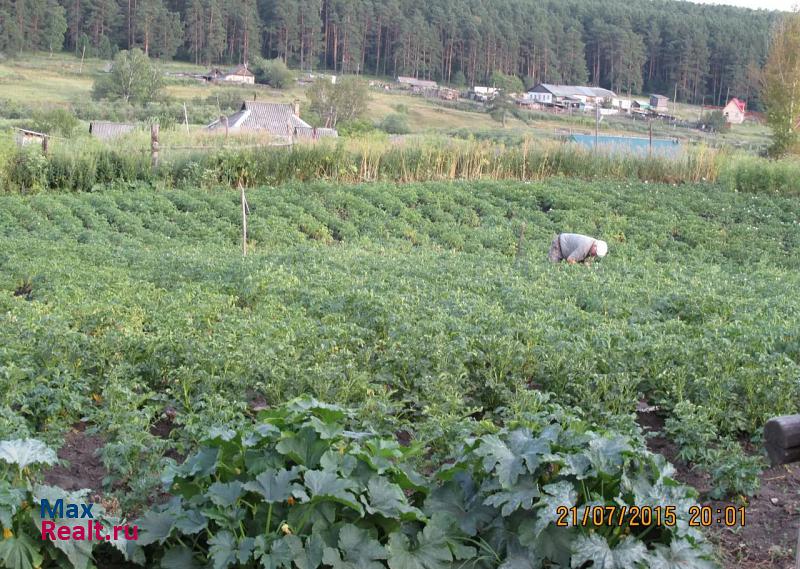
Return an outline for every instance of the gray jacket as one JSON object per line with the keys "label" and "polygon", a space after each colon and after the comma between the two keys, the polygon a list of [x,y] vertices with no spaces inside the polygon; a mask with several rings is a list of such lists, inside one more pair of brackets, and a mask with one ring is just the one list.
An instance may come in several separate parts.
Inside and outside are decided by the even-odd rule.
{"label": "gray jacket", "polygon": [[572,260],[580,262],[586,259],[592,246],[596,240],[591,237],[579,234],[567,233],[560,233],[554,240],[549,253],[549,259],[553,262],[558,262],[562,260]]}

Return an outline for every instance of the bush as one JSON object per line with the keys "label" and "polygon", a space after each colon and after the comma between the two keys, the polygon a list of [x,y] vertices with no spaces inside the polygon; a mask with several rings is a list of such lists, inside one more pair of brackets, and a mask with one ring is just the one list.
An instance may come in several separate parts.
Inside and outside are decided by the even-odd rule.
{"label": "bush", "polygon": [[58,134],[66,138],[70,138],[73,134],[79,123],[78,119],[73,113],[66,109],[60,108],[50,110],[34,112],[32,117],[34,122],[33,129],[39,132],[50,134]]}
{"label": "bush", "polygon": [[337,129],[340,136],[356,136],[369,133],[375,131],[375,127],[371,121],[364,119],[355,119],[353,120],[346,121],[337,125]]}
{"label": "bush", "polygon": [[380,123],[379,128],[385,132],[391,134],[408,134],[411,130],[406,117],[404,115],[395,113],[387,116]]}
{"label": "bush", "polygon": [[726,118],[722,111],[716,110],[702,116],[701,120],[697,126],[711,132],[720,132],[728,127],[727,119]]}
{"label": "bush", "polygon": [[255,58],[253,62],[251,71],[253,72],[258,83],[266,84],[278,89],[283,89],[289,87],[292,83],[294,78],[293,74],[282,60],[277,58],[275,59],[267,60],[260,58]]}

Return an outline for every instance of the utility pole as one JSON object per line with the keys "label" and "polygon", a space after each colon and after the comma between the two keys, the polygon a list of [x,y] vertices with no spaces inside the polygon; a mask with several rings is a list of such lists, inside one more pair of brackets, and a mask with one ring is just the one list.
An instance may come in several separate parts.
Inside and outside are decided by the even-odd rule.
{"label": "utility pole", "polygon": [[676,113],[676,106],[677,100],[676,102],[677,96],[677,87],[678,85],[676,81],[674,89],[673,104],[673,117]]}

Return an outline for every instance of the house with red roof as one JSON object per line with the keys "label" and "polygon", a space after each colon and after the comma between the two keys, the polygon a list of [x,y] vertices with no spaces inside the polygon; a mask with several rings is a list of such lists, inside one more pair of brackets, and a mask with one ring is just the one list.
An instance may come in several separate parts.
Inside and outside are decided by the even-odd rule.
{"label": "house with red roof", "polygon": [[745,102],[740,100],[737,98],[732,98],[723,109],[723,113],[725,116],[728,123],[733,124],[739,124],[744,123],[746,111],[746,106]]}

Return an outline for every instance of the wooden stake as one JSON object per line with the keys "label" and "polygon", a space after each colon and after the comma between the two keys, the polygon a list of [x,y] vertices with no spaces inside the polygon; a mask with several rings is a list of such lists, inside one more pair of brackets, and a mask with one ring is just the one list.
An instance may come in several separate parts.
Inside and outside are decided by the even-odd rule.
{"label": "wooden stake", "polygon": [[239,186],[241,199],[242,213],[242,238],[243,256],[247,256],[247,204],[244,189],[240,179]]}
{"label": "wooden stake", "polygon": [[44,136],[42,140],[42,151],[45,156],[48,154],[48,137]]}
{"label": "wooden stake", "polygon": [[151,161],[152,169],[156,170],[158,166],[159,158],[159,123],[155,123],[151,125]]}
{"label": "wooden stake", "polygon": [[82,52],[81,62],[80,63],[79,74],[82,74],[82,70],[84,59],[86,47],[86,45],[84,44]]}
{"label": "wooden stake", "polygon": [[524,241],[524,237],[526,226],[526,222],[525,224],[524,220],[521,226],[520,233],[517,246],[516,257],[516,263],[518,264],[523,257]]}
{"label": "wooden stake", "polygon": [[189,134],[188,114],[186,104],[184,101],[183,105],[184,111],[185,123],[187,135]]}

